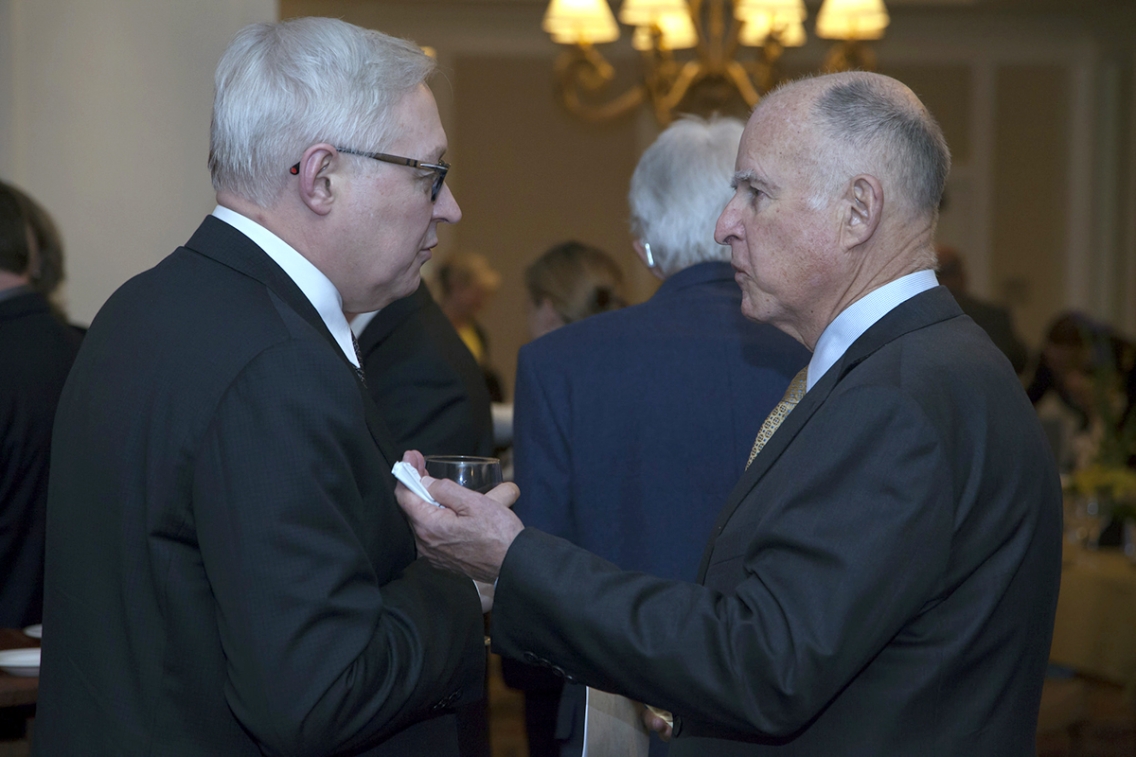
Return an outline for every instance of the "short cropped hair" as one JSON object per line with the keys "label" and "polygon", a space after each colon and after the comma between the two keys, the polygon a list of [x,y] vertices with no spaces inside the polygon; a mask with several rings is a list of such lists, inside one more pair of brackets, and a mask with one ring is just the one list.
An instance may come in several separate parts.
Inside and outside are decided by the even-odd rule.
{"label": "short cropped hair", "polygon": [[6,183],[0,182],[0,270],[21,275],[27,273],[30,255],[29,244],[29,224],[27,210],[20,192]]}
{"label": "short cropped hair", "polygon": [[814,156],[817,162],[817,195],[829,196],[851,177],[859,173],[885,174],[878,178],[890,180],[896,192],[894,198],[909,206],[912,211],[936,219],[951,163],[950,152],[939,125],[914,94],[897,82],[877,74],[851,72],[842,75],[816,98],[813,109],[825,143]]}
{"label": "short cropped hair", "polygon": [[310,145],[322,142],[357,150],[381,151],[390,136],[392,111],[406,94],[423,84],[434,68],[434,62],[413,43],[329,18],[302,18],[271,24],[254,24],[241,29],[223,55],[216,72],[209,166],[215,190],[231,192],[264,208],[272,205],[289,179],[289,169]]}
{"label": "short cropped hair", "polygon": [[45,297],[53,294],[65,278],[65,266],[62,237],[52,217],[43,206],[32,197],[16,187],[8,187],[21,202],[35,246],[34,261],[29,260],[28,276],[30,286]]}
{"label": "short cropped hair", "polygon": [[577,241],[567,241],[551,247],[525,270],[525,281],[530,299],[537,306],[547,300],[566,325],[599,313],[623,307],[626,303],[622,293],[624,275],[616,262],[604,251]]}
{"label": "short cropped hair", "polygon": [[643,242],[649,244],[657,267],[665,277],[700,262],[730,260],[730,248],[715,243],[714,232],[717,219],[732,196],[730,183],[744,126],[741,121],[731,118],[718,118],[708,121],[693,117],[686,117],[669,126],[643,154],[632,176],[629,193],[632,233]]}

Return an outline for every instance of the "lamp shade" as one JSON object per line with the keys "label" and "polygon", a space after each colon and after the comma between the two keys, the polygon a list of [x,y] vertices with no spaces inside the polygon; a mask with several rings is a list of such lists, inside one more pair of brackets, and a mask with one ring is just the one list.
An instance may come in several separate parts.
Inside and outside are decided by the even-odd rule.
{"label": "lamp shade", "polygon": [[772,29],[772,17],[766,12],[755,12],[749,14],[743,21],[738,37],[738,41],[741,45],[755,47],[763,46]]}
{"label": "lamp shade", "polygon": [[771,18],[768,14],[752,14],[743,24],[739,32],[738,40],[741,45],[756,47],[764,45],[767,39],[771,34],[784,47],[799,47],[805,44],[807,37],[802,21],[796,21],[774,25]]}
{"label": "lamp shade", "polygon": [[[697,32],[689,13],[685,11],[666,13],[658,16],[655,22],[658,26],[662,36],[662,45],[669,50],[687,49],[696,46],[698,42]],[[633,36],[632,44],[634,48],[641,51],[650,50],[653,42],[651,25],[637,27]]]}
{"label": "lamp shade", "polygon": [[889,17],[883,0],[825,0],[817,15],[816,32],[818,36],[830,39],[849,40],[868,40],[881,38],[889,22]]}
{"label": "lamp shade", "polygon": [[686,0],[623,0],[618,19],[624,23],[636,27],[649,26],[657,21],[660,17],[670,14],[685,14],[689,19],[689,6]]}
{"label": "lamp shade", "polygon": [[807,37],[803,22],[799,21],[787,25],[779,32],[779,41],[783,47],[800,47],[805,44]]}
{"label": "lamp shade", "polygon": [[554,42],[567,44],[582,43],[601,43],[614,41],[620,37],[619,27],[606,0],[551,0],[544,16],[542,28],[551,35]]}
{"label": "lamp shade", "polygon": [[778,20],[784,19],[786,23],[797,21],[804,21],[807,16],[807,11],[804,0],[735,0],[734,7],[735,17],[744,22],[749,21],[756,13],[764,13]]}

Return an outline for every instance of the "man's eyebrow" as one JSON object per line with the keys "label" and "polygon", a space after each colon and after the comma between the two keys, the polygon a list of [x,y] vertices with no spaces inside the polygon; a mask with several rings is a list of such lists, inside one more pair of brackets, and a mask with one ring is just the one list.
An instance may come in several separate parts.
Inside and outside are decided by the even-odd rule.
{"label": "man's eyebrow", "polygon": [[756,173],[752,170],[736,171],[730,181],[731,189],[735,189],[735,191],[740,184],[748,184],[752,185],[756,183]]}

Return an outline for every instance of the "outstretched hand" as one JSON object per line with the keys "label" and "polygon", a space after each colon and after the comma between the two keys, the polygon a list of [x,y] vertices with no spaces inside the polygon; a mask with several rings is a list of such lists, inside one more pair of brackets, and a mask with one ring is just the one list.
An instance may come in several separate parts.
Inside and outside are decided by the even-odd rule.
{"label": "outstretched hand", "polygon": [[408,451],[403,459],[418,470],[428,491],[444,507],[438,507],[421,499],[400,483],[396,488],[397,500],[407,516],[415,533],[419,552],[435,566],[464,574],[474,579],[491,583],[496,579],[506,553],[514,538],[523,528],[523,524],[509,508],[519,496],[519,489],[512,483],[501,484],[484,495],[464,488],[452,481],[435,479],[425,476],[425,459],[418,451]]}

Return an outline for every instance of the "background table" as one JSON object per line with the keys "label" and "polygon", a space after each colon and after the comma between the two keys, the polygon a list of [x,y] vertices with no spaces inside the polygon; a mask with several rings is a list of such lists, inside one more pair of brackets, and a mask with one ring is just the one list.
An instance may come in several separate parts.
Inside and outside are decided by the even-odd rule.
{"label": "background table", "polygon": [[1136,569],[1119,550],[1109,549],[1092,552],[1066,546],[1051,654],[1051,662],[1075,669],[1079,672],[1125,686],[1130,696],[1136,695]]}
{"label": "background table", "polygon": [[[38,677],[16,677],[0,671],[0,708],[32,704],[36,702],[38,691]],[[27,636],[20,629],[0,629],[0,649],[9,649],[41,646],[39,640]]]}

